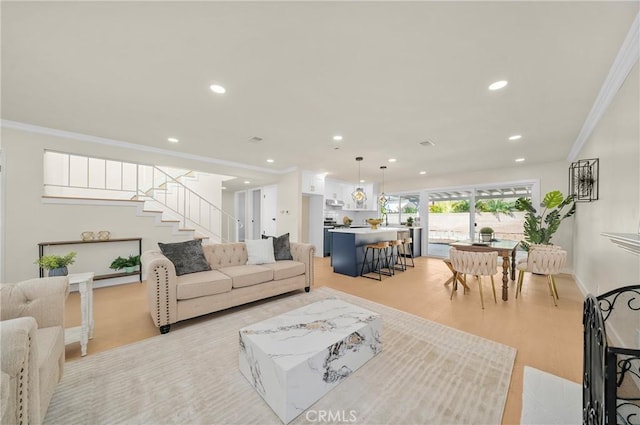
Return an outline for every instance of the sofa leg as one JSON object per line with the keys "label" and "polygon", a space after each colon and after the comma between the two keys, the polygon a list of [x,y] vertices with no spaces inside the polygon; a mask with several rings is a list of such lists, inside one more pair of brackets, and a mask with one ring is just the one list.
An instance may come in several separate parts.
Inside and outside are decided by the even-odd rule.
{"label": "sofa leg", "polygon": [[305,292],[309,293],[310,291],[310,285],[309,287],[305,287]]}
{"label": "sofa leg", "polygon": [[162,325],[164,326],[160,326],[160,333],[163,334],[169,333],[170,329],[170,325]]}

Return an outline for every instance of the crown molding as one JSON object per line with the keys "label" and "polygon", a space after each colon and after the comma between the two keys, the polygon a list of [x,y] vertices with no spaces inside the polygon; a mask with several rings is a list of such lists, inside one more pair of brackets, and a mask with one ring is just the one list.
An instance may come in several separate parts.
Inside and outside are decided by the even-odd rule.
{"label": "crown molding", "polygon": [[616,57],[589,113],[568,155],[567,160],[571,162],[575,161],[579,153],[623,84],[631,70],[638,61],[640,57],[640,11],[636,16],[624,41]]}
{"label": "crown molding", "polygon": [[80,141],[105,145],[115,147],[147,152],[196,161],[254,171],[271,174],[285,174],[298,170],[296,166],[278,170],[230,161],[164,149],[111,139],[79,133],[62,130],[9,120],[2,119],[0,122],[0,127],[15,129],[27,132]]}

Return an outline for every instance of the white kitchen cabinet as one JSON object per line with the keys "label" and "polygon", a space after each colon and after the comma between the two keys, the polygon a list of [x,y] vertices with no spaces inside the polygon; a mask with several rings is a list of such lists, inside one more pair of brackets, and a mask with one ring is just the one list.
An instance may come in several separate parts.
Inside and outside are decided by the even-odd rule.
{"label": "white kitchen cabinet", "polygon": [[324,192],[325,199],[335,199],[344,201],[341,183],[335,180],[331,179],[325,179],[325,183]]}
{"label": "white kitchen cabinet", "polygon": [[307,171],[302,171],[302,193],[315,194],[324,194],[325,188],[324,174],[318,174]]}

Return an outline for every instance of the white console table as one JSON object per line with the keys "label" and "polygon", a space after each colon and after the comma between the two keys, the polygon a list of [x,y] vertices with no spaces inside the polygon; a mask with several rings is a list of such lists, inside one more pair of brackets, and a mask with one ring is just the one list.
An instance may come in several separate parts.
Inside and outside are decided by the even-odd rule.
{"label": "white console table", "polygon": [[81,326],[65,329],[65,344],[80,342],[81,346],[81,355],[86,357],[88,340],[93,338],[93,330],[94,326],[93,313],[93,286],[94,272],[87,273],[69,274],[68,276],[70,285],[78,285],[78,289],[80,294],[81,322]]}

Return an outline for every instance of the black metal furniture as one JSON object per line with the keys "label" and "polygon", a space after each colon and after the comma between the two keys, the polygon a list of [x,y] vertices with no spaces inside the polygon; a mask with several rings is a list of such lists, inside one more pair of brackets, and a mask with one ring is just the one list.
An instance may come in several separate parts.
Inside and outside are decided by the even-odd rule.
{"label": "black metal furniture", "polygon": [[[583,389],[583,423],[592,425],[633,424],[640,424],[640,349],[635,349],[612,346],[607,335],[606,322],[615,323],[622,330],[631,329],[636,333],[640,317],[640,284],[615,289],[598,296],[589,295],[585,298],[583,313],[584,338]],[[636,341],[636,336],[631,336],[628,340]],[[617,334],[619,338],[625,339],[623,335]]]}
{"label": "black metal furniture", "polygon": [[[390,264],[389,252],[388,251],[390,247],[389,242],[384,241],[365,245],[364,260],[360,272],[360,276],[382,281],[382,275],[393,276],[393,271]],[[368,253],[371,252],[371,262],[367,262]],[[377,277],[369,276],[368,273],[377,273]],[[367,270],[365,273],[365,264],[367,266]]]}

